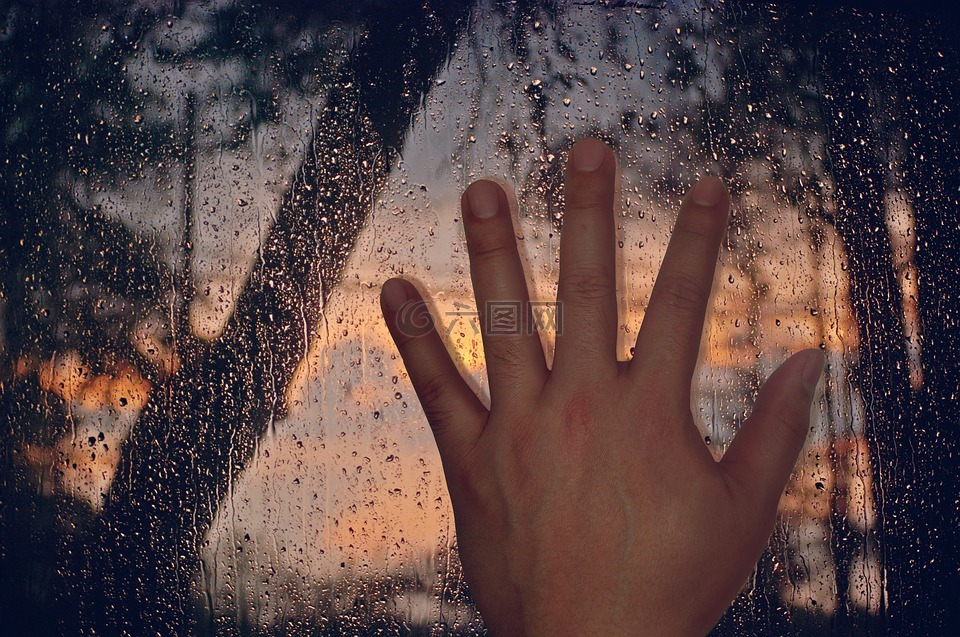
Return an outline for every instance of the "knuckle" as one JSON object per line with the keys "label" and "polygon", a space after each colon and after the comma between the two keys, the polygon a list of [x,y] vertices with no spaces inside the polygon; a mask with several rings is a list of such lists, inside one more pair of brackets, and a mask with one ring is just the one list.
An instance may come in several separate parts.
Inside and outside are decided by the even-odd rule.
{"label": "knuckle", "polygon": [[561,416],[564,428],[568,436],[568,441],[575,444],[588,441],[593,435],[596,428],[598,416],[598,406],[594,392],[581,391],[575,393],[570,396],[563,407]]}
{"label": "knuckle", "polygon": [[[685,333],[673,330],[664,333],[662,337],[663,341],[662,347],[664,352],[674,361],[681,360],[690,346],[690,339]],[[664,391],[669,391],[670,387],[664,387]]]}
{"label": "knuckle", "polygon": [[706,240],[711,242],[718,241],[722,228],[717,222],[708,215],[698,214],[681,214],[677,220],[674,231],[677,234],[683,235],[700,240]]}
{"label": "knuckle", "polygon": [[604,204],[598,193],[581,192],[575,198],[571,198],[565,207],[565,216],[584,217],[589,217],[595,215],[599,215],[604,213]]}
{"label": "knuckle", "polygon": [[532,461],[536,453],[536,448],[529,435],[516,435],[511,437],[508,443],[508,450],[512,475],[517,483],[529,483],[530,477],[534,470]]}
{"label": "knuckle", "polygon": [[447,404],[447,400],[450,389],[446,377],[440,373],[436,375],[429,376],[417,382],[415,388],[427,418],[435,432],[439,432],[449,425],[453,415]]}
{"label": "knuckle", "polygon": [[512,256],[512,251],[515,250],[515,245],[493,237],[476,237],[469,243],[471,259],[476,262],[485,262],[496,261],[506,259]]}
{"label": "knuckle", "polygon": [[563,232],[573,233],[587,231],[599,222],[612,221],[612,212],[613,208],[612,201],[608,202],[603,201],[601,197],[582,192],[576,200],[568,202],[564,209],[563,222]]}
{"label": "knuckle", "polygon": [[761,416],[768,420],[768,424],[772,424],[775,430],[788,432],[792,435],[806,435],[809,422],[799,417],[795,411],[789,408],[781,408],[777,409],[770,409]]}
{"label": "knuckle", "polygon": [[680,273],[674,273],[663,279],[658,295],[661,299],[656,302],[663,303],[670,310],[679,314],[690,314],[702,310],[709,292],[702,282],[691,276]]}
{"label": "knuckle", "polygon": [[588,301],[603,299],[614,294],[614,281],[612,273],[605,268],[598,266],[582,267],[575,271],[561,275],[559,285],[565,301],[580,299]]}
{"label": "knuckle", "polygon": [[455,485],[459,495],[463,499],[467,499],[474,507],[488,498],[484,488],[484,470],[478,464],[473,457],[468,455],[456,462],[452,462],[444,470],[451,485]]}
{"label": "knuckle", "polygon": [[457,519],[458,528],[481,525],[483,533],[491,533],[500,538],[508,532],[507,509],[504,496],[496,480],[492,479],[490,468],[474,455],[468,455],[459,461],[444,464],[444,472]]}
{"label": "knuckle", "polygon": [[485,354],[488,368],[496,370],[497,375],[508,380],[516,380],[523,377],[523,369],[521,351],[516,338],[494,334],[489,337],[497,340],[493,346],[488,347]]}
{"label": "knuckle", "polygon": [[580,215],[608,214],[613,206],[614,192],[612,174],[605,171],[600,171],[589,175],[575,173],[573,180],[568,185],[565,192],[565,210],[567,214]]}

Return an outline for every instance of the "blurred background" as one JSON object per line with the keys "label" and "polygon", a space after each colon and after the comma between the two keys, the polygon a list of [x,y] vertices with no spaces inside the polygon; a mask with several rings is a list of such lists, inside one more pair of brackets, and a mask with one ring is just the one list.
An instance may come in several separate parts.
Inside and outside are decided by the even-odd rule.
{"label": "blurred background", "polygon": [[694,408],[706,443],[719,458],[746,417],[761,382],[794,351],[819,346],[829,358],[809,440],[786,491],[772,540],[735,604],[713,632],[718,635],[959,634],[958,478],[960,269],[960,178],[957,19],[934,3],[828,3],[553,1],[308,2],[0,0],[0,621],[4,634],[477,635],[485,633],[459,569],[452,514],[436,449],[418,401],[379,314],[379,285],[390,276],[405,275],[428,295],[444,339],[477,392],[486,395],[485,370],[458,209],[459,193],[474,178],[495,178],[517,190],[517,236],[535,300],[554,299],[563,219],[562,167],[573,140],[595,134],[616,147],[623,171],[617,218],[622,358],[628,357],[683,194],[702,174],[719,174],[731,188],[734,212],[721,255]]}

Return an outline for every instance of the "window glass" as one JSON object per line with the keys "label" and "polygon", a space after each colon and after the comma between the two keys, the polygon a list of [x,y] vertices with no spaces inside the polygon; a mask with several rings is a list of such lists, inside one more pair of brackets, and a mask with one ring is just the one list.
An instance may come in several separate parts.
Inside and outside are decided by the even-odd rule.
{"label": "window glass", "polygon": [[957,570],[957,329],[958,305],[957,214],[956,27],[928,7],[909,15],[856,3],[797,8],[787,4],[582,2],[258,3],[190,2],[0,4],[0,400],[4,416],[0,534],[0,617],[19,630],[55,635],[61,625],[141,631],[180,624],[199,634],[482,634],[483,627],[459,570],[452,513],[431,431],[378,310],[380,283],[401,274],[427,294],[447,345],[479,394],[486,396],[485,370],[459,213],[459,194],[474,178],[495,178],[516,189],[517,235],[534,300],[554,299],[563,219],[562,167],[573,140],[595,134],[617,148],[623,182],[617,210],[621,358],[628,358],[684,191],[704,173],[721,175],[733,194],[733,215],[721,255],[693,407],[706,444],[719,458],[748,414],[761,382],[793,351],[820,346],[829,360],[808,442],[785,493],[770,545],[716,634],[850,634],[912,624],[945,627],[942,603]]}

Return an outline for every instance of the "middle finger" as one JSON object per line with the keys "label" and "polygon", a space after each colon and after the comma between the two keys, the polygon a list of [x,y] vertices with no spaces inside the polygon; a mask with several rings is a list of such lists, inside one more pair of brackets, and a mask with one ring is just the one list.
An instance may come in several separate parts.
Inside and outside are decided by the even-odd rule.
{"label": "middle finger", "polygon": [[617,324],[618,320],[616,296],[614,205],[616,162],[613,152],[597,139],[587,138],[578,142],[572,149],[567,174],[565,192],[566,208],[561,236],[558,308],[562,329],[558,329],[554,369],[562,370],[566,367],[593,372],[604,369],[608,372],[616,370]]}

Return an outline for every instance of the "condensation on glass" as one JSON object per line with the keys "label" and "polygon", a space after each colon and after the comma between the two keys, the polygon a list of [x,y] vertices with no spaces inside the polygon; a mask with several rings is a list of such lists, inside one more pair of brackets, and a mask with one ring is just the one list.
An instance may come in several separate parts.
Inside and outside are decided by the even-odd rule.
{"label": "condensation on glass", "polygon": [[[617,219],[622,358],[628,357],[684,190],[704,173],[720,174],[732,188],[733,216],[721,256],[694,408],[706,444],[719,457],[746,416],[761,382],[794,350],[820,346],[830,362],[807,446],[788,485],[769,547],[717,633],[801,631],[880,626],[898,579],[881,532],[882,513],[898,510],[896,477],[885,494],[883,455],[892,449],[882,410],[933,382],[921,329],[924,315],[918,240],[929,204],[914,187],[918,129],[937,125],[913,106],[930,90],[916,55],[948,74],[957,61],[921,42],[916,26],[895,16],[874,22],[843,8],[826,17],[785,7],[733,3],[515,2],[302,8],[295,2],[272,8],[228,2],[138,3],[58,11],[12,2],[0,9],[2,140],[2,401],[5,420],[2,495],[3,617],[47,633],[79,606],[82,622],[123,621],[121,604],[88,596],[98,561],[117,559],[133,582],[178,573],[181,607],[199,634],[481,634],[482,626],[459,571],[452,514],[435,445],[409,380],[379,315],[379,285],[402,274],[428,293],[443,336],[479,394],[486,391],[483,358],[458,209],[459,194],[470,181],[485,176],[514,185],[519,209],[517,236],[536,300],[554,299],[562,218],[562,167],[573,140],[592,133],[617,147],[622,183]],[[113,603],[107,620],[88,608]],[[882,50],[878,32],[897,45]]]}

